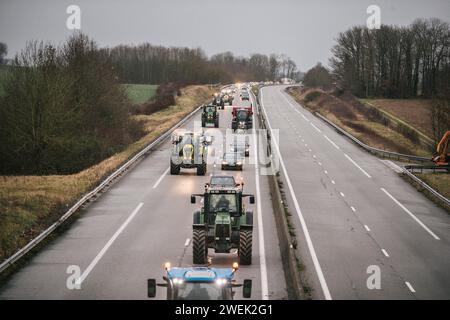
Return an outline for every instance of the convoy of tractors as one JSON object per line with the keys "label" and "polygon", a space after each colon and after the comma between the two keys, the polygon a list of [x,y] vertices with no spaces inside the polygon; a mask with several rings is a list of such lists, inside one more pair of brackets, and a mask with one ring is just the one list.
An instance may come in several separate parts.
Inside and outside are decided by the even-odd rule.
{"label": "convoy of tractors", "polygon": [[[214,172],[211,176],[210,182],[205,184],[203,192],[191,195],[191,203],[195,205],[197,198],[201,198],[201,207],[194,211],[193,215],[192,236],[192,263],[197,266],[172,268],[168,262],[165,267],[167,273],[163,278],[166,282],[158,285],[154,279],[148,279],[148,297],[155,297],[157,286],[167,287],[167,299],[232,299],[234,295],[233,288],[243,286],[243,298],[250,298],[252,280],[244,280],[243,284],[237,284],[233,278],[239,264],[235,262],[232,268],[217,268],[209,267],[211,260],[209,256],[210,252],[227,254],[236,253],[241,265],[250,265],[252,261],[253,212],[247,208],[246,203],[254,204],[255,200],[254,195],[244,193],[244,186],[243,182],[236,183],[232,175],[219,175]],[[219,128],[219,110],[225,109],[225,103],[231,106],[232,121],[229,125],[233,132],[232,142],[221,156],[221,170],[243,170],[244,159],[249,156],[250,146],[247,140],[247,130],[254,128],[252,118],[253,114],[252,105],[248,107],[232,106],[236,89],[228,87],[219,93],[215,94],[211,103],[202,106],[201,121],[202,128],[210,127]],[[185,130],[176,130],[172,135],[172,148],[170,158],[170,175],[179,175],[181,169],[196,169],[196,175],[206,175],[208,150],[212,146],[213,137],[202,132],[198,133]],[[249,95],[247,89],[241,90],[240,94],[241,100],[249,100]]]}

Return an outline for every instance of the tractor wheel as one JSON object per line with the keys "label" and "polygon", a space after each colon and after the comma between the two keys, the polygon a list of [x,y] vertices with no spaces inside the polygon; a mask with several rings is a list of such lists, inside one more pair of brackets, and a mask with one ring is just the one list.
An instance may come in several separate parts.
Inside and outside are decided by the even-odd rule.
{"label": "tractor wheel", "polygon": [[216,118],[214,127],[217,128],[219,128],[219,120],[220,119]]}
{"label": "tractor wheel", "polygon": [[240,239],[238,255],[239,255],[241,265],[250,265],[252,262],[252,230],[241,230],[240,233]]}
{"label": "tractor wheel", "polygon": [[206,121],[202,119],[201,125],[202,127],[206,127]]}
{"label": "tractor wheel", "polygon": [[202,163],[201,165],[197,167],[197,175],[200,176],[204,176],[206,172],[206,163]]}
{"label": "tractor wheel", "polygon": [[171,162],[170,167],[170,174],[173,175],[178,175],[180,172],[180,167],[176,165]]}
{"label": "tractor wheel", "polygon": [[194,229],[193,232],[193,263],[196,264],[206,264],[207,258],[207,253],[208,249],[206,245],[206,231],[203,229]]}

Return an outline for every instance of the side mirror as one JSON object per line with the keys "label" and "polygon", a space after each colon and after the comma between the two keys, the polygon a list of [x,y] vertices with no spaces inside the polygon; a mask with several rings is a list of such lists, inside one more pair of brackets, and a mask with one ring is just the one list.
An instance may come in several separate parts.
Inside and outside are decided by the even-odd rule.
{"label": "side mirror", "polygon": [[251,203],[249,204],[254,204],[255,203],[255,199],[254,196],[250,196],[249,202]]}
{"label": "side mirror", "polygon": [[148,279],[147,281],[148,297],[150,298],[154,298],[156,295],[156,280],[154,279]]}
{"label": "side mirror", "polygon": [[248,279],[245,279],[243,283],[243,297],[245,298],[249,298],[251,297],[252,285],[252,280]]}
{"label": "side mirror", "polygon": [[196,202],[196,197],[193,195],[191,195],[191,204],[195,204]]}

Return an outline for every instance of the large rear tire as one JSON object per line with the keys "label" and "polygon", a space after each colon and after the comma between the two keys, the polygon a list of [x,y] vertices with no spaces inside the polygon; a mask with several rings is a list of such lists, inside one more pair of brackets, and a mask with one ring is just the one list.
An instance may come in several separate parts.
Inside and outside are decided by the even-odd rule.
{"label": "large rear tire", "polygon": [[206,244],[206,231],[203,229],[194,229],[193,232],[193,263],[196,264],[206,264],[207,260],[207,252],[208,250]]}
{"label": "large rear tire", "polygon": [[250,265],[252,262],[252,230],[241,230],[240,233],[240,238],[239,249],[238,253],[241,265]]}
{"label": "large rear tire", "polygon": [[176,165],[171,162],[170,167],[170,174],[173,175],[178,175],[180,172],[180,167]]}

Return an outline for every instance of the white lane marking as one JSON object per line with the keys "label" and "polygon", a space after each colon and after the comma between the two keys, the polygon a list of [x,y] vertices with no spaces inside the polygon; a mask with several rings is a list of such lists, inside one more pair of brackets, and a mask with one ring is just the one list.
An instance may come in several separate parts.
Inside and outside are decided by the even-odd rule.
{"label": "white lane marking", "polygon": [[351,158],[346,154],[344,154],[350,162],[351,162],[362,172],[369,178],[371,178],[371,176],[363,169]]}
{"label": "white lane marking", "polygon": [[364,228],[369,232],[370,232],[370,228],[366,225],[364,225]]}
{"label": "white lane marking", "polygon": [[187,238],[184,245],[186,247],[188,247],[190,243],[190,238]]}
{"label": "white lane marking", "polygon": [[325,172],[323,173],[328,174],[328,171],[326,170],[323,171]]}
{"label": "white lane marking", "polygon": [[320,133],[322,132],[320,129],[311,122],[310,121],[311,126],[313,126],[316,130],[317,131]]}
{"label": "white lane marking", "polygon": [[320,162],[317,163],[321,166],[322,166],[322,163]]}
{"label": "white lane marking", "polygon": [[[256,193],[257,214],[258,220],[258,226],[259,248],[260,262],[261,282],[261,286],[262,300],[269,300],[268,287],[268,281],[266,261],[265,251],[263,219],[261,202],[260,187],[259,173],[258,152],[257,147],[256,130],[253,125],[252,133],[253,131],[253,140],[255,160],[255,171]],[[256,124],[254,113],[252,116],[254,124]]]}
{"label": "white lane marking", "polygon": [[344,193],[340,192],[340,195],[343,197],[345,197]]}
{"label": "white lane marking", "polygon": [[316,155],[313,155],[313,158],[316,158]]}
{"label": "white lane marking", "polygon": [[296,109],[294,105],[292,105],[292,104],[280,90],[279,92],[281,95],[288,103],[294,111],[300,114],[303,118],[305,120],[308,122],[310,122],[310,120],[306,117],[303,115],[303,113]]}
{"label": "white lane marking", "polygon": [[333,183],[331,184],[335,184],[335,181],[334,180],[330,181]]}
{"label": "white lane marking", "polygon": [[86,278],[100,260],[109,248],[129,223],[135,216],[141,208],[142,207],[144,203],[140,202],[137,206],[125,221],[108,241],[106,244],[92,261],[86,269],[82,274],[77,280],[77,285],[79,282],[80,286]]}
{"label": "white lane marking", "polygon": [[385,249],[381,249],[382,253],[387,257],[389,257],[389,255]]}
{"label": "white lane marking", "polygon": [[410,283],[406,281],[405,283],[409,290],[413,293],[417,292],[415,290]]}
{"label": "white lane marking", "polygon": [[339,150],[340,148],[339,146],[326,135],[323,136],[335,147],[335,148]]}
{"label": "white lane marking", "polygon": [[305,147],[307,147],[309,145],[305,143]]}
{"label": "white lane marking", "polygon": [[386,189],[382,188],[379,188],[389,197],[399,206],[407,213],[423,228],[424,228],[434,239],[439,240],[441,239],[434,233],[419,219],[412,213],[402,204],[389,193]]}
{"label": "white lane marking", "polygon": [[356,209],[352,206],[351,205],[351,210],[354,212],[356,212]]}
{"label": "white lane marking", "polygon": [[153,186],[153,189],[157,188],[157,187],[159,184],[167,174],[169,172],[170,168],[171,167],[167,168],[164,172],[155,183]]}
{"label": "white lane marking", "polygon": [[[282,157],[277,141],[275,139],[273,140],[275,147],[276,151],[279,157],[280,162],[291,196],[293,200],[296,211],[299,218],[303,233],[304,233],[308,248],[310,252],[315,269],[324,295],[326,300],[331,300],[332,298],[329,290],[321,267],[309,233],[309,231],[302,213],[297,199],[293,188]],[[263,90],[260,91],[261,95],[260,98],[261,103],[261,107],[265,116],[270,131],[272,131],[272,128],[263,104]]]}

